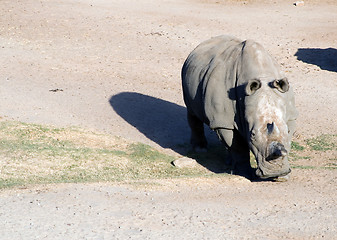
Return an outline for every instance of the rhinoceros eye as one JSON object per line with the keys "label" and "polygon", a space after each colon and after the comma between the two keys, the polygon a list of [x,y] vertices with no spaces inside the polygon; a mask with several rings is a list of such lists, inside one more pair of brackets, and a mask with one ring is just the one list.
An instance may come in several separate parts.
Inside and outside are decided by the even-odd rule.
{"label": "rhinoceros eye", "polygon": [[253,129],[251,132],[251,139],[255,139],[256,135],[256,131]]}

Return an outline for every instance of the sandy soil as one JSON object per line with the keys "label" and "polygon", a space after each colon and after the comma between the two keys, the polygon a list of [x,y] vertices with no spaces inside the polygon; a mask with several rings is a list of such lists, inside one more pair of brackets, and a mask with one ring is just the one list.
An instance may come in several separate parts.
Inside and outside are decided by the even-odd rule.
{"label": "sandy soil", "polygon": [[[294,7],[292,1],[150,0],[67,0],[61,1],[13,0],[2,0],[0,6],[0,114],[1,118],[63,126],[74,125],[119,136],[134,141],[140,141],[177,155],[176,146],[188,142],[189,130],[187,126],[180,82],[180,70],[185,58],[198,43],[211,37],[223,34],[230,34],[243,39],[254,39],[261,43],[276,59],[294,87],[296,95],[296,104],[300,113],[296,135],[297,141],[327,133],[337,133],[337,28],[337,6],[333,0],[307,0],[304,6]],[[3,191],[0,196],[1,239],[139,239],[314,239],[318,238],[335,239],[337,224],[335,218],[337,211],[336,171],[317,168],[313,170],[294,170],[291,181],[284,183],[252,183],[239,177],[232,176],[221,182],[215,179],[175,180],[163,181],[154,185],[136,186],[103,184],[83,185],[61,185]],[[333,156],[324,153],[312,157],[318,164]],[[209,137],[216,138],[209,132]]]}

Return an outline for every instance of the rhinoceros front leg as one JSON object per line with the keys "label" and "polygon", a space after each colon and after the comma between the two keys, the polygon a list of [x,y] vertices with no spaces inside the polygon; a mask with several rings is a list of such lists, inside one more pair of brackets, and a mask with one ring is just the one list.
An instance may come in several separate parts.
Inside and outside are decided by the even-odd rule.
{"label": "rhinoceros front leg", "polygon": [[194,151],[201,152],[207,151],[207,141],[204,132],[204,123],[194,115],[188,111],[188,112],[187,116],[189,125],[191,129],[191,137],[190,141],[192,145]]}
{"label": "rhinoceros front leg", "polygon": [[226,161],[226,165],[230,166],[231,170],[231,174],[243,176],[249,178],[253,178],[253,170],[250,164],[250,150],[248,145],[241,135],[239,134],[237,130],[225,129],[216,129],[216,132],[219,138],[227,147],[228,151],[228,155]]}

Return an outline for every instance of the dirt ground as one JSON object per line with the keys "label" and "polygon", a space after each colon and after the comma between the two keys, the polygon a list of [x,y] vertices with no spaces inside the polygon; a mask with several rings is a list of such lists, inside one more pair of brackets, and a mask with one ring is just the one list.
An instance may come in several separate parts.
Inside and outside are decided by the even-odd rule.
{"label": "dirt ground", "polygon": [[[300,113],[295,139],[300,142],[308,138],[325,134],[337,134],[337,6],[334,0],[307,0],[304,6],[294,6],[293,1],[151,0],[14,0],[1,0],[0,9],[0,118],[62,126],[78,126],[149,144],[159,149],[178,156],[176,149],[178,145],[188,142],[189,136],[181,90],[180,70],[187,55],[200,42],[214,36],[228,34],[244,39],[253,39],[261,43],[278,61],[294,88],[296,96],[296,105]],[[335,239],[337,234],[337,205],[336,170],[316,169],[294,169],[290,181],[282,183],[268,182],[252,182],[236,176],[230,176],[220,181],[216,179],[169,180],[137,185],[92,184],[52,185],[23,189],[4,190],[0,194],[1,239],[230,239]],[[335,158],[335,152],[322,153],[311,157],[319,167],[328,159]],[[212,133],[208,132],[209,137],[216,141]]]}

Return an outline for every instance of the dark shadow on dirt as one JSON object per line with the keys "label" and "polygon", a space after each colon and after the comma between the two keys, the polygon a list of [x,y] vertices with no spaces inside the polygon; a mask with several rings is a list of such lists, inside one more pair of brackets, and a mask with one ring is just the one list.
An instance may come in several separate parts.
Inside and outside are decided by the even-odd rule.
{"label": "dark shadow on dirt", "polygon": [[322,70],[326,70],[330,71],[337,72],[337,49],[333,48],[322,49],[316,48],[299,48],[295,55],[297,59],[306,63],[313,64],[319,66]]}
{"label": "dark shadow on dirt", "polygon": [[219,143],[215,143],[208,146],[208,151],[204,153],[198,153],[193,151],[187,152],[186,156],[194,159],[201,165],[211,171],[215,173],[227,173],[229,174],[231,172],[230,167],[225,164],[225,159],[227,155],[227,151],[223,144]]}
{"label": "dark shadow on dirt", "polygon": [[148,138],[157,143],[164,148],[173,148],[177,145],[188,142],[190,132],[188,127],[185,108],[176,104],[164,100],[134,92],[123,92],[110,97],[110,104],[116,113],[118,114],[130,124],[136,128]]}
{"label": "dark shadow on dirt", "polygon": [[187,121],[186,112],[186,108],[171,102],[134,92],[123,92],[111,97],[109,102],[115,112],[118,114],[130,124],[136,128],[148,138],[155,142],[164,148],[169,148],[182,155],[194,158],[200,164],[214,173],[222,173],[229,172],[228,168],[224,165],[224,159],[226,155],[226,151],[215,135],[205,126],[205,131],[210,147],[208,153],[194,153],[190,151],[191,149],[189,142],[190,130]]}

